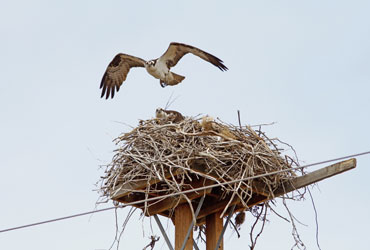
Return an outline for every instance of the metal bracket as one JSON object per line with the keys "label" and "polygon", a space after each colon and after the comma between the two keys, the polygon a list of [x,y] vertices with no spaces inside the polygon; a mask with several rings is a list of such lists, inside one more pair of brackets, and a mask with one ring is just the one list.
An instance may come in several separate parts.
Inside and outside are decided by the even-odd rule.
{"label": "metal bracket", "polygon": [[195,217],[193,221],[192,219],[192,221],[188,229],[186,236],[182,245],[181,250],[184,250],[186,243],[189,237],[192,230],[193,230],[194,222],[196,219],[200,211],[200,210],[205,198],[205,196],[204,194],[200,200],[194,215]]}
{"label": "metal bracket", "polygon": [[157,214],[155,214],[154,217],[157,223],[164,238],[170,250],[174,250],[174,249],[164,229],[161,223]]}
{"label": "metal bracket", "polygon": [[228,215],[225,223],[222,230],[218,240],[216,246],[215,250],[218,250],[220,246],[221,242],[223,238],[224,233],[232,216],[236,206],[236,204],[232,206],[230,211]]}

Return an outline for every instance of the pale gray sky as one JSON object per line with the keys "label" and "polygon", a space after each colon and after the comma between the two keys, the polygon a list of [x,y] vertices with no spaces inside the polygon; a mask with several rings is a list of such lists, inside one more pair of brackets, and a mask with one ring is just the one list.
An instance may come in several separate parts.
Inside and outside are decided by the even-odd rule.
{"label": "pale gray sky", "polygon": [[[184,2],[164,1],[2,1],[0,9],[0,113],[1,117],[0,142],[0,169],[1,183],[0,229],[31,223],[80,212],[92,210],[98,197],[94,184],[103,173],[97,167],[110,161],[115,147],[111,140],[129,129],[122,122],[136,127],[138,120],[152,117],[156,108],[164,106],[172,93],[177,99],[171,108],[190,116],[204,113],[237,124],[236,110],[241,110],[243,124],[278,123],[265,129],[271,137],[278,137],[294,146],[303,164],[370,150],[370,98],[370,1],[291,1],[273,0],[267,1],[188,1]],[[369,189],[370,156],[358,157],[358,167],[354,170],[321,182],[313,192],[318,212],[321,249],[368,249],[368,233],[370,201]],[[0,249],[14,250],[19,249],[108,249],[115,235],[114,212],[102,213],[6,233],[0,235]],[[147,59],[159,57],[172,41],[187,43],[205,50],[222,59],[230,70],[223,72],[191,55],[186,56],[173,70],[187,77],[181,85],[162,89],[157,81],[141,69],[133,69],[124,85],[113,100],[100,99],[99,83],[106,67],[115,54],[121,52]],[[293,243],[290,225],[273,215],[257,245],[257,249],[290,249]],[[291,204],[291,208],[297,218],[308,226],[298,226],[301,237],[308,249],[316,249],[314,213],[309,199]],[[143,227],[138,213],[131,220],[123,236],[121,249],[141,249],[149,242],[150,228],[146,222]],[[246,223],[241,230],[242,237],[238,240],[235,234],[228,233],[225,238],[225,249],[248,249],[250,224]],[[162,239],[154,249],[167,249]],[[119,211],[121,224],[128,210]]]}

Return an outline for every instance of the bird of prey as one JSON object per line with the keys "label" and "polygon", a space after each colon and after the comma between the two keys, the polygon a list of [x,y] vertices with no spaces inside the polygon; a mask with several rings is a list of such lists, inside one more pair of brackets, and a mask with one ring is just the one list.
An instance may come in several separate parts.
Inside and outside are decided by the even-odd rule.
{"label": "bird of prey", "polygon": [[171,72],[170,69],[175,66],[184,55],[191,53],[211,63],[217,67],[222,71],[226,71],[228,68],[224,65],[222,60],[202,50],[192,46],[180,43],[172,42],[165,53],[159,58],[147,61],[137,57],[120,53],[115,56],[108,66],[103,76],[100,87],[102,90],[101,97],[105,96],[107,100],[109,97],[113,98],[116,91],[118,92],[122,84],[126,79],[127,75],[132,67],[144,67],[150,75],[160,80],[160,85],[163,87],[176,85],[182,81],[186,77]]}
{"label": "bird of prey", "polygon": [[161,108],[157,108],[156,111],[156,118],[161,120],[170,121],[174,123],[178,123],[184,120],[184,117],[180,112],[172,110],[166,110]]}

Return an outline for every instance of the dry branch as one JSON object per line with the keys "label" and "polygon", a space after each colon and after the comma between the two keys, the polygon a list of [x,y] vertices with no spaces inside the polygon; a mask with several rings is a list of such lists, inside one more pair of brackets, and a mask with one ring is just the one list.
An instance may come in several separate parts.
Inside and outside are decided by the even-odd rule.
{"label": "dry branch", "polygon": [[[101,183],[102,196],[108,199],[122,197],[131,193],[155,196],[172,193],[176,193],[192,188],[192,183],[197,180],[208,180],[218,183],[245,178],[280,170],[292,168],[292,161],[288,162],[288,158],[282,155],[281,144],[278,139],[271,139],[259,130],[258,133],[249,126],[234,126],[206,117],[200,118],[186,117],[181,121],[175,124],[171,119],[157,118],[140,121],[138,126],[131,131],[123,134],[114,140],[118,146],[112,161],[107,167],[106,171]],[[231,196],[229,204],[225,208],[224,213],[232,200],[236,197],[247,209],[247,204],[253,193],[259,193],[266,196],[271,196],[276,189],[293,178],[297,176],[298,172],[292,170],[265,177],[223,186],[220,197]],[[145,204],[144,210],[147,211],[150,204]],[[187,199],[187,196],[177,198]]]}
{"label": "dry branch", "polygon": [[[198,215],[199,220],[210,213],[217,212],[222,205],[223,214],[227,212],[230,206],[237,204],[238,211],[248,211],[256,219],[253,228],[257,222],[262,221],[261,231],[253,239],[251,231],[251,248],[253,249],[265,223],[267,210],[271,208],[270,204],[280,191],[297,186],[297,180],[302,181],[306,178],[295,178],[305,173],[301,170],[292,169],[298,165],[294,149],[289,145],[276,138],[268,138],[259,125],[257,131],[249,126],[242,126],[239,119],[239,125],[235,126],[214,120],[206,116],[202,118],[192,117],[184,117],[181,121],[177,122],[170,117],[164,117],[145,120],[140,120],[138,125],[129,132],[123,134],[114,140],[117,146],[112,162],[106,166],[105,174],[101,179],[101,185],[100,189],[102,198],[106,200],[114,199],[125,203],[170,194],[177,194],[182,191],[217,183],[223,183],[273,172],[284,170],[280,173],[238,182],[217,188],[187,194],[183,194],[153,202],[143,202],[139,207],[144,210],[144,214],[148,215],[160,213],[170,217],[177,206],[186,202],[190,204],[206,193],[209,198],[218,200],[216,204],[209,203]],[[244,221],[246,215],[241,212],[236,218],[236,225],[237,229]],[[282,154],[286,145],[293,151],[295,158]],[[299,191],[297,195],[292,194],[288,197],[286,193],[284,198],[299,199],[304,196]],[[204,227],[199,223],[199,236],[204,232]],[[260,209],[261,213],[255,213]],[[264,214],[261,218],[262,210]]]}

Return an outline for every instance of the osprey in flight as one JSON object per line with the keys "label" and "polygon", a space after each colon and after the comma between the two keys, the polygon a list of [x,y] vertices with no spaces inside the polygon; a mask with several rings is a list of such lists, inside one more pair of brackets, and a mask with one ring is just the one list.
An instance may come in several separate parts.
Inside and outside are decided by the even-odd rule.
{"label": "osprey in flight", "polygon": [[146,61],[140,58],[121,53],[117,54],[108,66],[103,76],[100,87],[102,91],[101,97],[105,96],[107,100],[109,97],[113,98],[116,90],[118,92],[121,85],[125,81],[130,68],[135,67],[145,67],[148,73],[160,80],[160,84],[163,88],[168,85],[176,85],[182,81],[186,77],[171,72],[170,69],[175,66],[182,57],[188,53],[191,53],[211,63],[217,67],[222,71],[229,69],[223,64],[223,61],[216,57],[204,51],[192,46],[184,44],[172,42],[165,53],[159,58],[148,61]]}

